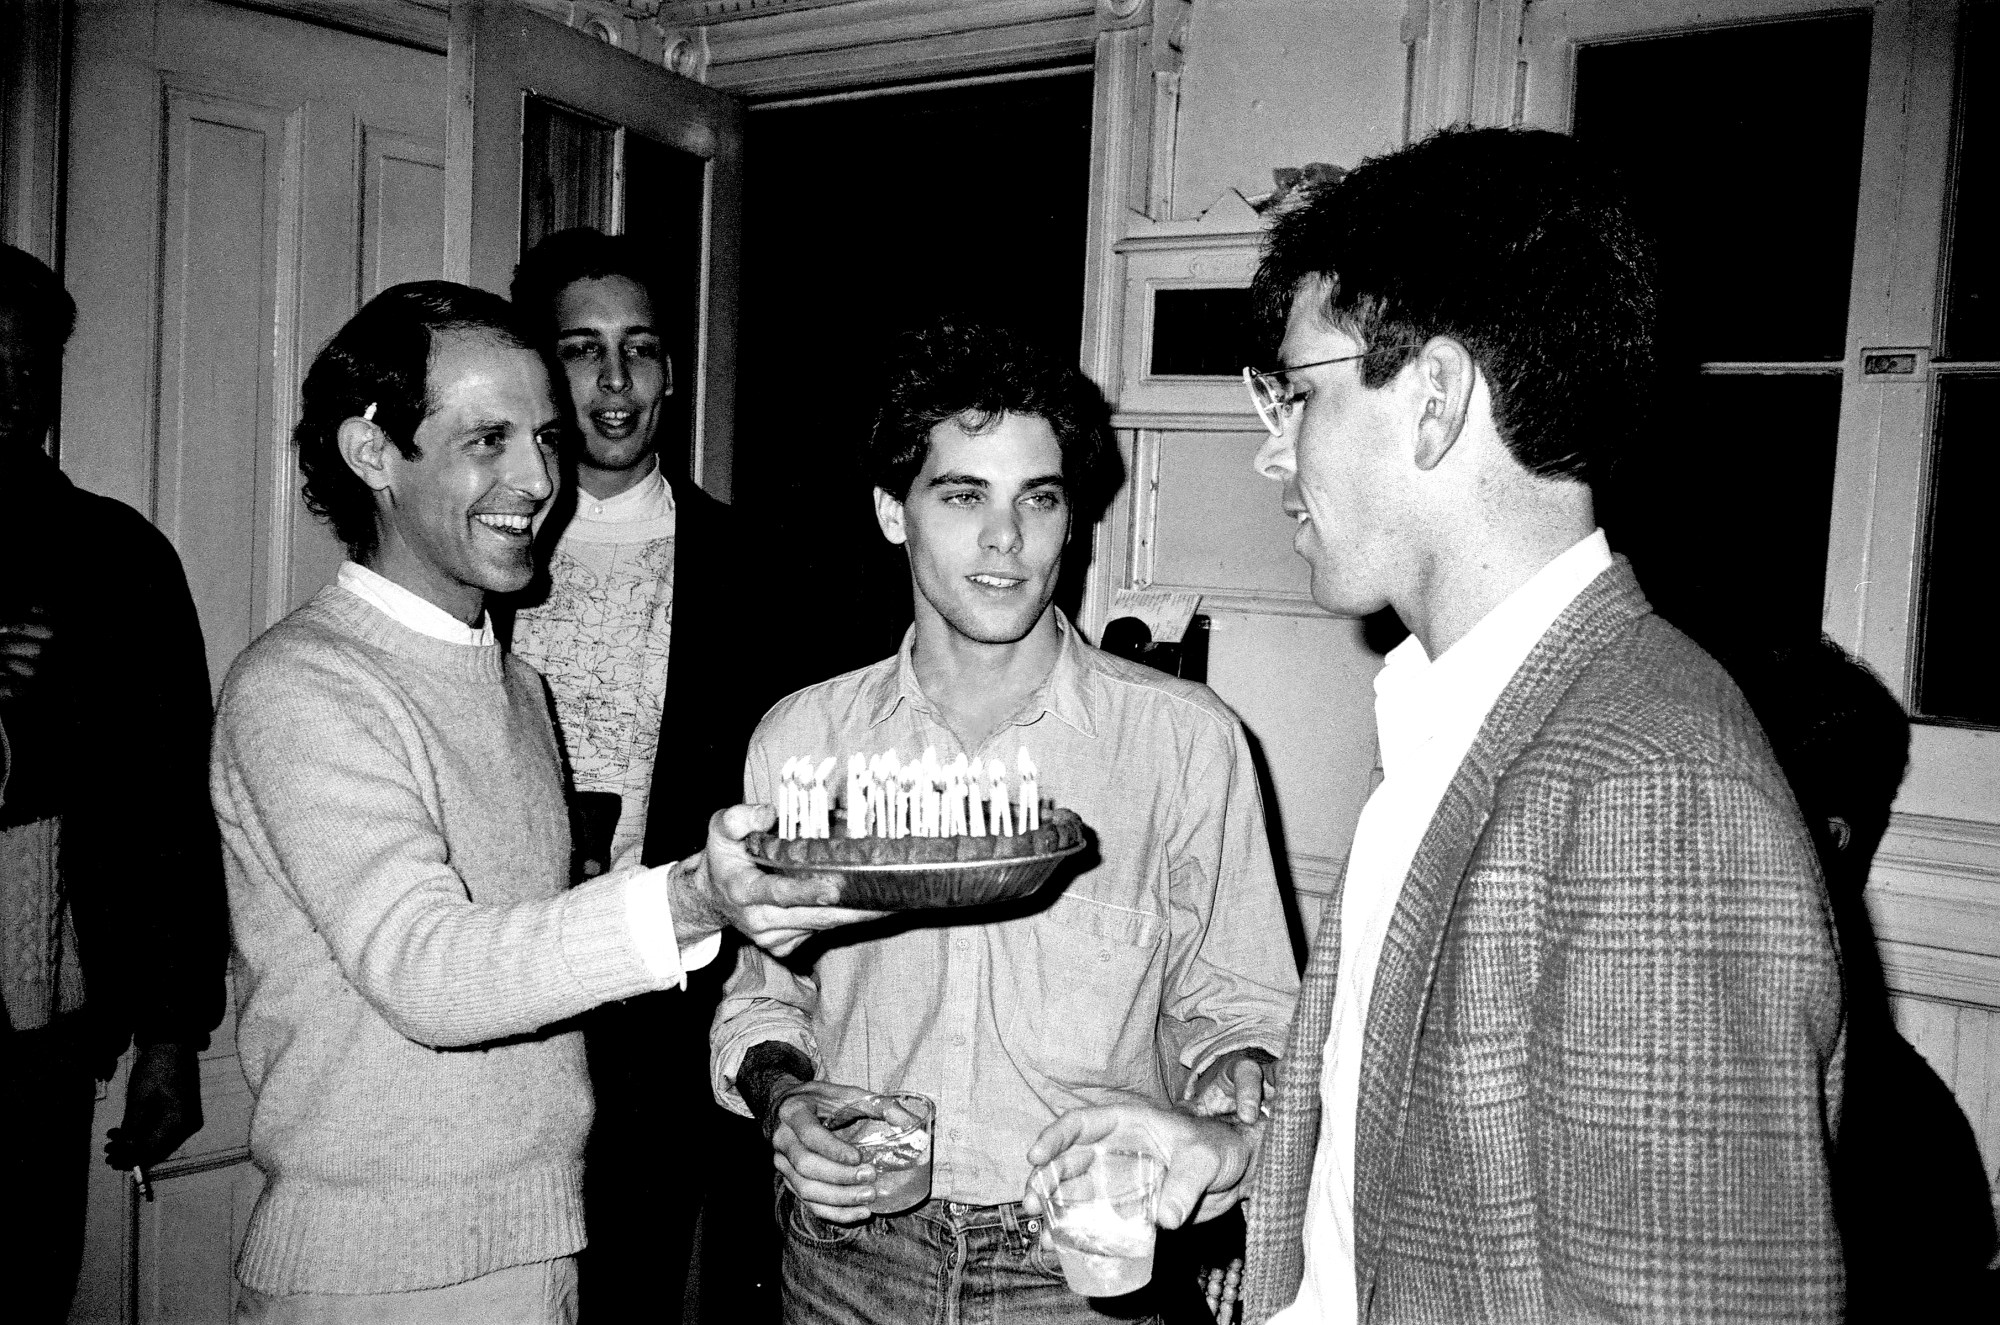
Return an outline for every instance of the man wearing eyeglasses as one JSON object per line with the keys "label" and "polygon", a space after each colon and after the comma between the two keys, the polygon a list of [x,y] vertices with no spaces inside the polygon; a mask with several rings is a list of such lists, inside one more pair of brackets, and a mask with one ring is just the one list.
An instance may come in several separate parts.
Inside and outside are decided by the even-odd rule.
{"label": "man wearing eyeglasses", "polygon": [[1270,436],[1255,463],[1278,483],[1320,606],[1347,617],[1393,608],[1411,631],[1375,682],[1384,779],[1363,809],[1343,882],[1324,910],[1272,1117],[1261,1134],[1129,1109],[1083,1111],[1048,1129],[1031,1159],[1121,1128],[1149,1128],[1172,1157],[1181,1189],[1169,1219],[1201,1197],[1225,1202],[1250,1162],[1245,1321],[1267,1322],[1839,1319],[1844,1278],[1827,1176],[1846,1043],[1834,929],[1810,840],[1755,719],[1719,665],[1657,615],[1596,524],[1591,488],[1638,430],[1655,364],[1655,262],[1615,188],[1563,135],[1459,129],[1364,164],[1278,220],[1255,285],[1268,315],[1285,326],[1276,368],[1245,374]]}

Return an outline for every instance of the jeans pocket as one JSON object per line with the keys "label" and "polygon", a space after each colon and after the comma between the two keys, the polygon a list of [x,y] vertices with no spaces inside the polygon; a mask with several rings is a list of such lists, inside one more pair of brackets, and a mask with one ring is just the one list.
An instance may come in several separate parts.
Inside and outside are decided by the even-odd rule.
{"label": "jeans pocket", "polygon": [[846,1225],[830,1223],[814,1215],[788,1185],[783,1185],[779,1194],[780,1221],[788,1234],[808,1246],[826,1248],[841,1246],[850,1242],[859,1234],[860,1224]]}

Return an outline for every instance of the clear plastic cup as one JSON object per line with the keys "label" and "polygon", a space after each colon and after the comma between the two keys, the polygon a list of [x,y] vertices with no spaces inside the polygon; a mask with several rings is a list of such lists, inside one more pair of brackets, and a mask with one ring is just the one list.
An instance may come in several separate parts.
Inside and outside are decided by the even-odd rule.
{"label": "clear plastic cup", "polygon": [[1080,1146],[1070,1150],[1031,1173],[1030,1186],[1041,1198],[1051,1237],[1059,1253],[1070,1290],[1089,1297],[1113,1297],[1136,1291],[1150,1281],[1156,1232],[1157,1204],[1166,1166],[1158,1156],[1147,1152],[1099,1146]]}
{"label": "clear plastic cup", "polygon": [[932,1179],[932,1135],[937,1105],[928,1097],[911,1091],[866,1095],[844,1103],[820,1118],[823,1126],[862,1153],[862,1162],[875,1167],[875,1197],[866,1208],[875,1215],[894,1214],[913,1208],[929,1198]]}

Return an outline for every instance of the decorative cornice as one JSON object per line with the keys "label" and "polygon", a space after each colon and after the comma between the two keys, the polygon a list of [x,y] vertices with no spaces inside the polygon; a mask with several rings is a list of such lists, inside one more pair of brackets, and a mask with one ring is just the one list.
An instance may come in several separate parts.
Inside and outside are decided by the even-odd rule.
{"label": "decorative cornice", "polygon": [[849,2],[849,0],[668,0],[660,4],[656,0],[651,9],[663,25],[706,25],[761,18],[777,14],[829,7]]}

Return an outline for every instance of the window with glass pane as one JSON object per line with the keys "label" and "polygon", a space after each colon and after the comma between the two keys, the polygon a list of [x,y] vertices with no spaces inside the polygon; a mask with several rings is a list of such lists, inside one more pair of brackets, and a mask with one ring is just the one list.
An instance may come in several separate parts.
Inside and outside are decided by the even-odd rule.
{"label": "window with glass pane", "polygon": [[527,96],[524,111],[523,136],[522,246],[528,248],[550,233],[578,226],[592,226],[608,233],[617,229],[617,159],[618,127],[535,96]]}
{"label": "window with glass pane", "polygon": [[1817,636],[1820,627],[1868,78],[1870,21],[1866,14],[1762,24],[1586,46],[1577,55],[1572,132],[1617,165],[1660,244],[1668,379],[1654,439],[1599,490],[1601,520],[1661,612],[1719,652]]}
{"label": "window with glass pane", "polygon": [[2000,530],[1990,508],[2000,485],[2000,292],[2000,257],[1994,249],[2000,214],[1993,177],[2000,168],[2000,97],[1990,73],[2000,52],[2000,10],[1986,5],[1969,10],[1960,46],[1958,141],[1945,257],[1944,334],[1934,373],[1935,410],[1928,480],[1929,497],[1919,584],[1913,708],[1929,721],[2000,728],[2000,685],[1989,639],[2000,576]]}

